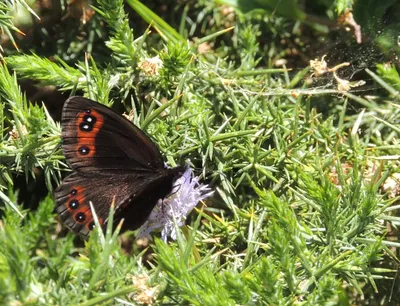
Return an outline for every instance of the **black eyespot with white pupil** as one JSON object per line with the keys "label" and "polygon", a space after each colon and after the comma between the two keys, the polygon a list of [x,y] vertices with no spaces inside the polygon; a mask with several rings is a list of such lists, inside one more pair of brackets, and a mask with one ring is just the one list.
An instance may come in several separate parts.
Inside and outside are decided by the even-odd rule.
{"label": "black eyespot with white pupil", "polygon": [[95,228],[95,224],[96,223],[92,222],[88,225],[89,230],[93,230]]}
{"label": "black eyespot with white pupil", "polygon": [[73,210],[77,209],[79,205],[80,204],[78,200],[72,200],[68,203],[68,207]]}
{"label": "black eyespot with white pupil", "polygon": [[90,151],[89,147],[85,146],[80,146],[78,150],[81,155],[86,155],[90,153]]}
{"label": "black eyespot with white pupil", "polygon": [[85,213],[81,212],[79,213],[77,213],[75,217],[75,220],[78,222],[83,222],[86,218],[86,217]]}
{"label": "black eyespot with white pupil", "polygon": [[75,196],[77,194],[77,190],[76,189],[72,189],[70,192],[70,195]]}
{"label": "black eyespot with white pupil", "polygon": [[80,130],[83,131],[89,132],[93,129],[93,125],[82,122],[79,126]]}
{"label": "black eyespot with white pupil", "polygon": [[82,118],[84,119],[82,120],[88,124],[93,124],[91,125],[95,124],[96,120],[96,117],[91,115],[86,115]]}

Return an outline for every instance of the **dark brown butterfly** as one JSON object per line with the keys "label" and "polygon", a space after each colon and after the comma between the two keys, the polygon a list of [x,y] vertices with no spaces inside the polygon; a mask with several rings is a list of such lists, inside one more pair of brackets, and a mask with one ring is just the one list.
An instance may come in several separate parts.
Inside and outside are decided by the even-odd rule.
{"label": "dark brown butterfly", "polygon": [[64,104],[61,123],[64,154],[73,171],[56,190],[57,212],[61,221],[71,230],[86,237],[94,227],[93,215],[88,201],[91,201],[101,224],[107,223],[111,203],[115,196],[116,220],[124,218],[124,229],[135,229],[141,226],[147,218],[159,199],[163,199],[171,193],[174,181],[185,171],[184,167],[166,168],[160,152],[156,145],[138,128],[128,120],[111,109],[94,101],[81,97],[76,96],[68,99]]}

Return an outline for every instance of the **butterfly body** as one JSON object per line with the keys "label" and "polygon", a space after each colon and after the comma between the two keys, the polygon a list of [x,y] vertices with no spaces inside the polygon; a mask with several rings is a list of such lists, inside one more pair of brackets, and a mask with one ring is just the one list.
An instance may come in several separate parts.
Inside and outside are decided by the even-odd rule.
{"label": "butterfly body", "polygon": [[142,131],[125,118],[112,110],[94,101],[80,97],[71,97],[64,104],[61,123],[62,127],[63,151],[73,171],[56,190],[57,212],[61,221],[74,232],[87,236],[94,227],[93,215],[90,208],[89,201],[91,201],[101,224],[106,224],[111,203],[114,199],[116,210],[116,219],[125,218],[124,224],[126,229],[136,229],[145,221],[159,199],[163,199],[171,193],[174,181],[183,173],[185,167],[167,168],[157,147]]}

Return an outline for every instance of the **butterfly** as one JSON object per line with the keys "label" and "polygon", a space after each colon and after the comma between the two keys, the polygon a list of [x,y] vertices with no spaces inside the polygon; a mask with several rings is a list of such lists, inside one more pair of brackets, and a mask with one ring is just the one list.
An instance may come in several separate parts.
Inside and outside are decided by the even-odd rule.
{"label": "butterfly", "polygon": [[61,123],[62,133],[62,147],[65,157],[73,171],[70,175],[65,178],[55,192],[56,208],[59,218],[66,227],[82,236],[88,236],[95,225],[89,202],[93,205],[100,224],[104,226],[107,222],[111,203],[115,197],[115,221],[125,218],[124,229],[137,229],[145,222],[158,200],[166,197],[172,192],[174,181],[184,173],[186,167],[167,168],[159,150],[146,134],[127,119],[109,108],[92,100],[74,95],[68,99],[63,106]]}

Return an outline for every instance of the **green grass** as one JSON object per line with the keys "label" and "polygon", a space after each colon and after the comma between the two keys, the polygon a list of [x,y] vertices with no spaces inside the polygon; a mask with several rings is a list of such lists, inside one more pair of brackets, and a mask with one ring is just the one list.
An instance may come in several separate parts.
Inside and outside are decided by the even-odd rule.
{"label": "green grass", "polygon": [[[53,47],[58,57],[49,58],[40,46],[31,46],[33,54],[21,43],[21,53],[15,55],[10,48],[0,69],[0,201],[3,211],[0,226],[0,304],[49,305],[87,305],[153,302],[157,304],[184,305],[345,305],[378,301],[382,304],[399,304],[397,271],[399,247],[397,227],[400,223],[397,203],[400,99],[398,67],[370,56],[367,70],[360,64],[352,68],[363,70],[361,77],[368,85],[345,92],[338,91],[336,81],[330,72],[310,82],[310,68],[307,61],[291,65],[300,59],[288,51],[296,49],[305,57],[315,59],[301,43],[288,49],[283,41],[306,42],[309,36],[293,29],[302,21],[281,10],[275,15],[233,13],[234,19],[212,0],[170,8],[160,17],[156,17],[157,7],[145,7],[137,1],[126,1],[137,12],[134,31],[121,1],[96,1],[96,13],[85,27],[68,18],[66,22],[85,37],[66,31]],[[196,174],[216,192],[190,215],[187,226],[178,232],[178,241],[162,242],[156,232],[145,250],[134,241],[135,233],[118,234],[108,231],[105,238],[97,231],[83,244],[70,233],[60,232],[56,219],[52,191],[68,168],[60,148],[60,127],[42,107],[30,103],[18,85],[17,79],[31,79],[42,85],[52,85],[69,94],[81,94],[113,107],[120,112],[134,110],[134,123],[153,137],[171,167],[189,161]],[[29,206],[18,186],[21,176],[27,185],[42,178],[49,193],[36,210]],[[164,65],[156,70],[145,70],[143,65],[157,55]],[[332,39],[326,32],[318,31],[325,25],[314,23],[310,27],[314,36]],[[328,8],[331,14],[344,11],[345,1],[337,1]],[[351,68],[337,71],[340,77],[351,82]],[[272,64],[278,59],[287,59],[287,65],[277,68]],[[137,22],[138,15],[145,21],[154,20],[150,28]],[[199,52],[200,43],[212,47],[208,53]],[[395,46],[382,54],[388,56],[399,51]],[[345,60],[357,65],[357,53]],[[67,41],[74,42],[68,50],[62,48]],[[171,17],[177,12],[181,13],[179,21]],[[83,56],[88,49],[92,51],[90,56]]]}

